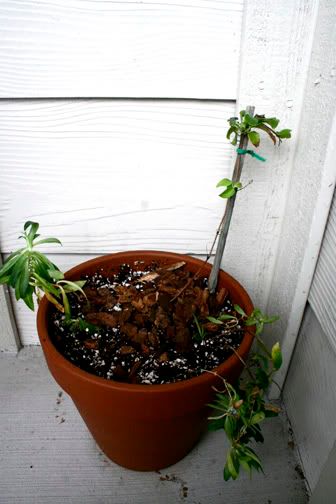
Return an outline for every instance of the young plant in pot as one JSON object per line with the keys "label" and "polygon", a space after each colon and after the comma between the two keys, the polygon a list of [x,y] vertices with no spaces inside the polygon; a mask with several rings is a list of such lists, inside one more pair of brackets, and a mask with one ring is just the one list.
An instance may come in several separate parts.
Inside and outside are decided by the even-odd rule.
{"label": "young plant in pot", "polygon": [[[275,321],[254,308],[248,294],[236,280],[219,268],[236,196],[241,190],[240,176],[245,154],[264,159],[246,148],[249,140],[256,148],[261,140],[258,131],[266,132],[274,143],[290,136],[290,130],[276,131],[279,120],[258,115],[250,108],[240,113],[240,118],[231,118],[228,137],[235,146],[240,141],[232,180],[224,179],[217,184],[225,189],[220,196],[227,199],[226,209],[207,260],[203,261],[184,255],[166,252],[136,251],[112,254],[85,262],[64,274],[36,247],[49,243],[61,243],[55,238],[39,239],[37,222],[26,222],[22,236],[26,245],[10,255],[0,270],[0,283],[13,287],[17,301],[21,299],[33,310],[35,296],[39,305],[37,319],[38,333],[48,366],[56,381],[72,398],[98,445],[112,460],[125,467],[138,470],[156,470],[175,463],[190,451],[206,427],[210,402],[215,413],[210,415],[210,429],[224,429],[230,444],[224,470],[224,479],[237,478],[240,468],[250,471],[261,469],[261,461],[250,446],[251,440],[263,441],[260,424],[266,417],[278,415],[278,408],[265,402],[265,394],[282,359],[278,343],[270,351],[260,338],[264,324]],[[218,237],[218,243],[214,266],[207,263]],[[256,351],[248,357],[251,346],[256,339]],[[236,382],[244,369],[243,378]]]}

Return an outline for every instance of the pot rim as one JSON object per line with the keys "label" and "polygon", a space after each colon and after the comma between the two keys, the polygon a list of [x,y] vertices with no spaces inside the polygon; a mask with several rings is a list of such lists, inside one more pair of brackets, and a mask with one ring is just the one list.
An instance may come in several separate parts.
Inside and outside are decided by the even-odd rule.
{"label": "pot rim", "polygon": [[[122,390],[126,392],[133,393],[137,392],[152,394],[158,394],[163,392],[168,392],[181,391],[199,385],[212,385],[216,378],[220,381],[220,376],[228,374],[231,369],[242,364],[241,360],[248,352],[252,344],[254,337],[254,327],[249,328],[251,332],[245,331],[242,341],[235,353],[234,353],[220,365],[210,371],[205,371],[200,375],[184,380],[172,383],[162,384],[132,384],[119,382],[100,377],[83,370],[69,361],[56,349],[49,336],[46,322],[48,317],[48,311],[51,304],[44,295],[39,305],[37,315],[37,329],[42,348],[45,352],[58,361],[58,365],[64,369],[64,371],[85,381],[112,390]],[[109,263],[111,258],[128,257],[134,258],[135,255],[148,256],[154,255],[158,257],[169,259],[174,259],[178,258],[187,262],[201,265],[204,261],[194,257],[179,253],[150,250],[134,250],[130,251],[113,253],[95,257],[89,260],[76,265],[65,273],[66,278],[72,277],[80,272],[81,270],[97,263]],[[241,284],[233,277],[224,271],[220,270],[222,275],[235,284],[246,298],[247,304],[247,314],[253,310],[253,304],[248,294]],[[209,263],[204,266],[209,270]]]}

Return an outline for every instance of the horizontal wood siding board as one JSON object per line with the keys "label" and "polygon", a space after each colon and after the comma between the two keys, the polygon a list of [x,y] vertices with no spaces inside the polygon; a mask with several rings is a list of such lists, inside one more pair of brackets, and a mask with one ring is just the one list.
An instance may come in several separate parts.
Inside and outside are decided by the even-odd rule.
{"label": "horizontal wood siding board", "polygon": [[333,202],[330,212],[321,250],[311,289],[309,296],[309,301],[322,328],[336,352],[336,258],[335,252],[336,248],[336,195],[334,195]]}
{"label": "horizontal wood siding board", "polygon": [[55,235],[63,241],[63,248],[51,244],[44,250],[67,253],[104,253],[134,248],[163,249],[192,253],[206,253],[210,246],[225,204],[215,187],[218,179],[231,175],[233,150],[226,140],[227,118],[235,114],[235,102],[183,102],[120,100],[25,100],[15,101],[5,100],[0,102],[0,168],[2,176],[2,189],[0,197],[1,252],[7,253],[18,247],[17,235],[26,219],[40,221],[43,235]]}
{"label": "horizontal wood siding board", "polygon": [[133,2],[124,1],[64,0],[37,2],[33,0],[3,0],[0,5],[1,40],[0,51],[0,98],[23,97],[159,97],[212,98],[235,99],[238,82],[239,53],[243,12],[243,0],[191,0],[156,2],[151,1]]}

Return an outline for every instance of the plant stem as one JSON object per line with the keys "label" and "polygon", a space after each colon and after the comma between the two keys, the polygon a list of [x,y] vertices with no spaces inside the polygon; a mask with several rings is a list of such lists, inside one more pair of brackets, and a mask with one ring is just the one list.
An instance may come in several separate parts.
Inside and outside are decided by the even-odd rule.
{"label": "plant stem", "polygon": [[[225,247],[230,225],[232,215],[236,197],[236,193],[232,197],[227,200],[224,215],[221,223],[221,227],[219,235],[217,248],[213,264],[209,278],[209,289],[210,293],[214,293],[216,289],[220,267]],[[232,179],[234,183],[240,181],[241,174],[244,162],[245,155],[237,154]],[[248,142],[248,137],[245,133],[240,136],[239,149],[246,149]],[[246,106],[246,112],[252,116],[254,113],[254,106]]]}

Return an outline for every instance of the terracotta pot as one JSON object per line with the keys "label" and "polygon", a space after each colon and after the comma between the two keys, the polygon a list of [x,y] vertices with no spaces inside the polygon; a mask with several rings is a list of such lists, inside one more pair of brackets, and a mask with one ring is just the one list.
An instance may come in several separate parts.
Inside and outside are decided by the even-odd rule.
{"label": "terracotta pot", "polygon": [[[207,405],[214,397],[213,385],[221,387],[221,380],[208,372],[197,377],[173,384],[155,385],[142,385],[119,383],[94,376],[73,365],[58,352],[50,339],[48,332],[48,315],[51,305],[44,297],[40,304],[37,316],[38,333],[48,366],[57,383],[70,395],[97,443],[107,456],[120,465],[135,470],[157,470],[175,463],[186,455],[198,440],[206,425]],[[134,251],[104,256],[85,262],[67,272],[66,278],[77,279],[103,268],[105,273],[113,272],[123,263],[131,263],[136,260],[142,260],[148,263],[155,259],[166,264],[184,260],[192,272],[197,271],[203,261],[188,256],[172,253],[145,251]],[[240,284],[225,272],[220,271],[219,286],[227,287],[233,302],[238,304],[249,314],[254,307],[248,295]],[[214,370],[232,383],[242,371],[242,363],[235,354]],[[246,359],[254,337],[246,332],[237,354]],[[203,275],[209,275],[210,265],[205,265]]]}

